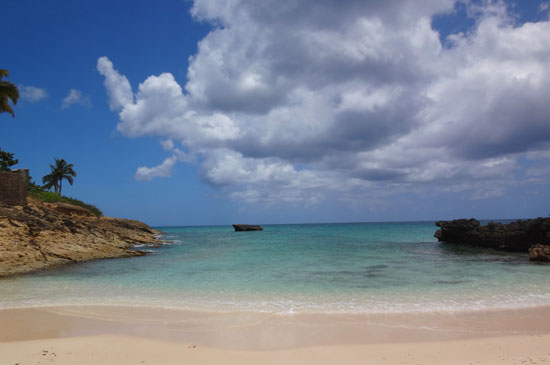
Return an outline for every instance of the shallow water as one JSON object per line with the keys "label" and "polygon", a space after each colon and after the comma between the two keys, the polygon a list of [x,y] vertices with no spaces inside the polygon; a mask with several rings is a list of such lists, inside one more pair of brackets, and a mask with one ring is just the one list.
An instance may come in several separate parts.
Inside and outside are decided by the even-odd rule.
{"label": "shallow water", "polygon": [[436,228],[432,222],[413,223],[316,224],[298,225],[266,225],[263,232],[234,232],[230,226],[199,227],[162,227],[164,238],[177,242],[158,248],[147,248],[152,254],[138,258],[105,260],[78,264],[24,276],[0,280],[0,308],[25,306],[91,304],[146,305],[201,310],[230,311],[261,311],[282,313],[319,312],[354,313],[373,313],[423,311],[470,310],[496,308],[516,308],[550,304],[550,265],[531,264],[525,255],[459,247],[437,243],[433,235]]}

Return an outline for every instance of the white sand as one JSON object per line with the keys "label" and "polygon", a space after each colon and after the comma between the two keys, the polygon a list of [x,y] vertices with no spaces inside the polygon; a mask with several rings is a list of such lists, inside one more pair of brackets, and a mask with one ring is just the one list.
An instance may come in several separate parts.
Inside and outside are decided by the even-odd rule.
{"label": "white sand", "polygon": [[326,315],[276,316],[258,313],[203,313],[144,308],[104,307],[60,307],[62,308],[0,310],[0,365],[53,364],[252,364],[550,364],[550,308],[451,314],[445,313],[367,316]]}
{"label": "white sand", "polygon": [[338,345],[267,351],[218,349],[206,347],[193,347],[188,344],[184,344],[118,335],[103,335],[88,337],[74,337],[0,343],[0,364],[12,365],[41,364],[78,365],[172,364],[361,364],[550,364],[550,335],[530,336],[513,336],[464,340],[394,344]]}

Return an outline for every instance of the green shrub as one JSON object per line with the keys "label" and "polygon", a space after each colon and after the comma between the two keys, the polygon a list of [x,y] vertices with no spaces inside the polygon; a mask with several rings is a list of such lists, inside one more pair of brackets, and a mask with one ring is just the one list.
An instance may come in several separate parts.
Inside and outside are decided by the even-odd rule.
{"label": "green shrub", "polygon": [[87,204],[77,199],[75,199],[70,197],[60,196],[57,193],[44,190],[34,183],[30,183],[28,189],[28,195],[35,198],[45,202],[60,202],[77,206],[82,207],[90,211],[95,215],[99,217],[103,216],[103,212],[93,205]]}

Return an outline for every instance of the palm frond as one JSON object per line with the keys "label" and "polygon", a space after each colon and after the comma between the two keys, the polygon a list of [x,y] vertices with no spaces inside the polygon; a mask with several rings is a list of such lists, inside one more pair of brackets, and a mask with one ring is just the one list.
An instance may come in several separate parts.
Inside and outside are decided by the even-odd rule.
{"label": "palm frond", "polygon": [[19,99],[19,91],[16,85],[11,82],[7,81],[0,81],[0,95],[6,97],[8,97],[14,103],[12,104],[16,104],[18,99]]}
{"label": "palm frond", "polygon": [[54,174],[47,174],[49,175],[45,175],[42,179],[42,182],[45,183],[52,183],[55,179],[53,175]]}
{"label": "palm frond", "polygon": [[14,113],[13,110],[10,105],[7,97],[3,96],[0,95],[0,113],[4,112],[8,112],[9,113],[14,117]]}
{"label": "palm frond", "polygon": [[19,91],[16,85],[11,82],[7,81],[2,81],[2,77],[7,77],[9,74],[8,70],[0,69],[0,113],[5,112],[10,113],[14,118],[14,113],[12,108],[9,102],[10,99],[15,106],[19,98]]}

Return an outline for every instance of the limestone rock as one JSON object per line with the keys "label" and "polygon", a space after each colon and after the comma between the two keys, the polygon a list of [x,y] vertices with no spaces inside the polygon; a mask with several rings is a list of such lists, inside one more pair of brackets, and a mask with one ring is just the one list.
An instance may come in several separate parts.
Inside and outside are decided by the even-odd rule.
{"label": "limestone rock", "polygon": [[67,263],[85,261],[104,258],[143,256],[143,252],[131,248],[136,244],[158,244],[157,236],[160,232],[154,230],[145,224],[137,221],[105,217],[98,218],[83,208],[61,203],[45,203],[29,197],[27,206],[14,206],[0,205],[0,276],[13,275],[56,266]]}
{"label": "limestone rock", "polygon": [[62,213],[66,214],[70,214],[82,216],[87,216],[91,217],[96,216],[90,211],[82,207],[64,203],[60,202],[55,202],[57,203],[51,203],[54,204],[54,209]]}

